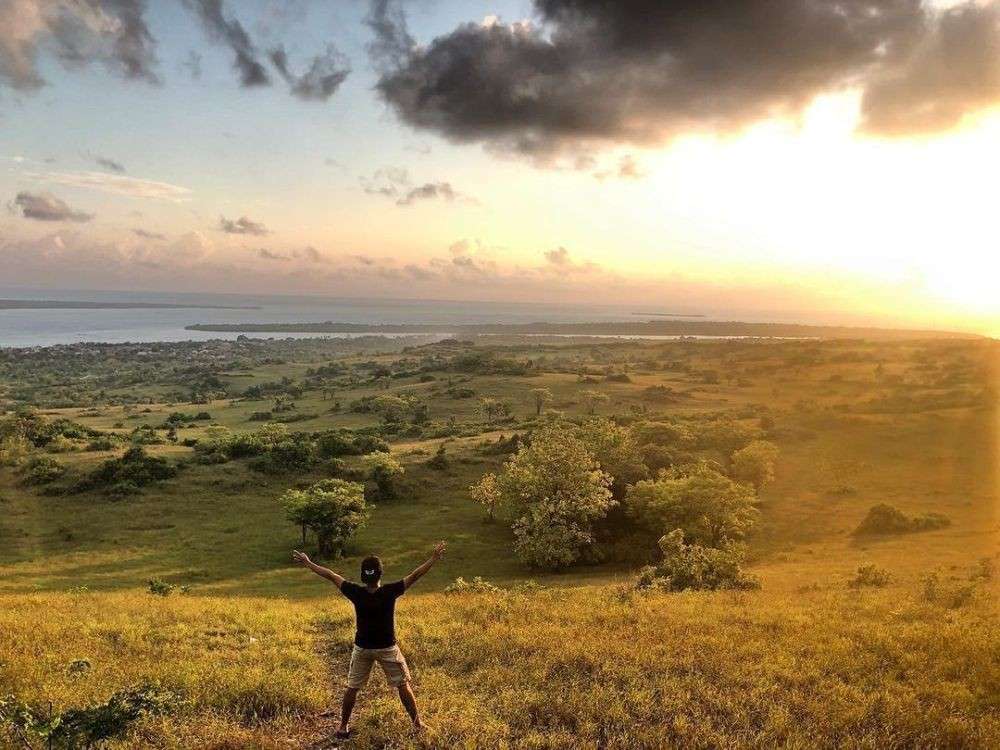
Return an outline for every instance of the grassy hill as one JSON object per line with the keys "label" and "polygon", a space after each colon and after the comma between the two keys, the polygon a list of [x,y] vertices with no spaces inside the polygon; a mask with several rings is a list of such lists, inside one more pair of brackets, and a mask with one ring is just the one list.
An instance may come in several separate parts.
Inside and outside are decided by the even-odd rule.
{"label": "grassy hill", "polygon": [[[260,429],[252,415],[273,409],[276,394],[248,398],[247,389],[279,383],[295,404],[291,430],[387,429],[379,415],[354,408],[370,395],[415,394],[427,407],[428,421],[384,432],[405,470],[398,499],[378,504],[368,524],[333,565],[352,575],[362,555],[377,551],[392,578],[408,572],[440,537],[450,540],[449,556],[400,603],[401,638],[415,671],[417,693],[434,733],[422,743],[434,747],[983,747],[1000,743],[1000,654],[995,577],[988,572],[1000,549],[997,381],[999,348],[990,341],[523,342],[469,346],[318,342],[222,343],[146,354],[147,367],[133,374],[134,350],[110,349],[75,371],[53,351],[0,362],[0,385],[12,408],[35,404],[47,421],[64,417],[97,431],[125,436],[145,424],[163,438],[171,413],[209,412],[210,420],[180,419],[176,444],[147,445],[149,454],[183,466],[177,476],[124,499],[26,485],[23,468],[0,467],[0,692],[57,711],[104,702],[115,691],[155,680],[183,702],[133,725],[118,746],[201,747],[320,747],[330,728],[320,712],[338,699],[350,634],[349,605],[325,583],[290,565],[289,550],[302,542],[276,501],[283,491],[330,475],[326,463],[293,473],[261,473],[243,459],[205,466],[183,442],[205,439],[215,425],[242,432]],[[628,587],[636,566],[614,561],[555,574],[529,570],[512,554],[509,523],[487,523],[467,487],[507,459],[496,440],[537,424],[530,389],[549,388],[549,408],[574,421],[595,413],[628,421],[661,418],[700,420],[726,415],[764,428],[781,450],[774,481],[760,492],[761,519],[750,541],[751,569],[763,582],[760,592],[636,593]],[[413,747],[393,695],[375,686],[359,704],[356,747]],[[872,506],[884,502],[911,516],[934,512],[948,517],[948,527],[916,533],[861,538],[853,533]],[[83,450],[82,441],[63,452],[40,451],[62,464],[69,479],[83,475],[122,450]],[[481,577],[507,589],[532,578],[543,589],[449,594],[443,588],[457,577]],[[859,567],[868,563],[891,574],[883,587],[849,586]],[[508,402],[511,415],[489,420],[480,409],[483,396]],[[146,591],[149,578],[189,589],[163,598]],[[193,404],[181,400],[210,377],[217,391]],[[444,470],[429,462],[441,444],[447,449]],[[505,370],[507,361],[528,361],[532,368]],[[487,367],[466,356],[490,352]],[[588,401],[587,390],[605,394],[607,402]],[[325,379],[315,372],[336,363]]]}

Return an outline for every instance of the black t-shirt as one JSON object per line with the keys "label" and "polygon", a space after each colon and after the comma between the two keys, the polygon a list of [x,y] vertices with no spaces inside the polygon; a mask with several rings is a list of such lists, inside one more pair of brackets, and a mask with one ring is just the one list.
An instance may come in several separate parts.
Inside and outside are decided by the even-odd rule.
{"label": "black t-shirt", "polygon": [[402,580],[381,586],[374,591],[369,591],[365,586],[346,581],[341,584],[341,591],[355,606],[357,628],[354,642],[359,648],[374,649],[387,648],[396,644],[394,625],[394,612],[396,599],[405,593],[405,583]]}

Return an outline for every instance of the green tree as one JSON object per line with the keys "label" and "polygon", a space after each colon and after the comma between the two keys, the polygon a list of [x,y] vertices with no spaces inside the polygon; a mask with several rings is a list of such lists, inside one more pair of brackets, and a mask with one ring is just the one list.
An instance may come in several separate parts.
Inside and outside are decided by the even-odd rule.
{"label": "green tree", "polygon": [[739,480],[751,483],[758,491],[774,479],[774,466],[779,454],[779,449],[775,444],[764,440],[756,440],[732,454],[732,472],[734,477]]}
{"label": "green tree", "polygon": [[685,543],[719,548],[727,542],[743,539],[758,518],[758,512],[754,507],[755,493],[747,485],[735,482],[707,463],[703,462],[683,471],[672,469],[659,479],[641,481],[628,488],[625,501],[627,514],[658,535],[677,529],[683,531]]}
{"label": "green tree", "polygon": [[596,458],[601,468],[613,478],[612,490],[615,497],[620,499],[624,494],[627,486],[647,477],[648,472],[637,443],[631,431],[606,418],[588,419],[578,431],[578,436]]}
{"label": "green tree", "polygon": [[548,388],[540,387],[532,389],[530,392],[532,396],[536,410],[536,416],[539,416],[545,404],[552,402],[554,397],[551,391]]}
{"label": "green tree", "polygon": [[611,477],[601,469],[586,445],[564,424],[553,424],[534,432],[529,445],[522,446],[497,475],[487,474],[473,489],[473,496],[495,509],[500,503],[511,509],[514,517],[515,553],[529,566],[551,569],[559,569],[578,562],[590,553],[594,544],[593,523],[605,516],[614,503],[610,489]]}
{"label": "green tree", "polygon": [[304,543],[307,530],[311,530],[316,536],[319,554],[325,556],[340,554],[347,542],[359,528],[363,527],[369,516],[369,509],[365,502],[364,489],[361,484],[337,479],[326,479],[314,484],[305,490],[290,489],[281,496],[280,501],[289,520],[301,527]]}

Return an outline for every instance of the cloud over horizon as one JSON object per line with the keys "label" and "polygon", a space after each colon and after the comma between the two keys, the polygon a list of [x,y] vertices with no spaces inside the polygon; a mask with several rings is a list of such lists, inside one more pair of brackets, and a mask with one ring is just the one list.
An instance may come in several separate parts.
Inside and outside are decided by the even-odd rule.
{"label": "cloud over horizon", "polygon": [[242,216],[235,220],[226,219],[225,217],[220,216],[218,228],[223,232],[229,234],[242,235],[263,236],[270,233],[264,224],[252,220],[246,216]]}
{"label": "cloud over horizon", "polygon": [[70,208],[67,203],[49,193],[42,193],[36,194],[22,191],[18,193],[10,205],[12,211],[19,211],[23,218],[41,221],[56,222],[74,222],[81,223],[91,221],[95,215]]}

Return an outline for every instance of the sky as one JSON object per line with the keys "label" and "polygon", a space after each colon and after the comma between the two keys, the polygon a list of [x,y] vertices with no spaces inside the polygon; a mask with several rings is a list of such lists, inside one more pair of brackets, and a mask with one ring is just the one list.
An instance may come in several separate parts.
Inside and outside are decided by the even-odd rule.
{"label": "sky", "polygon": [[0,0],[0,286],[622,304],[724,317],[959,328],[1000,336],[1000,252],[996,180],[1000,162],[1000,0],[948,1],[878,0],[735,2],[728,0],[461,0]]}

